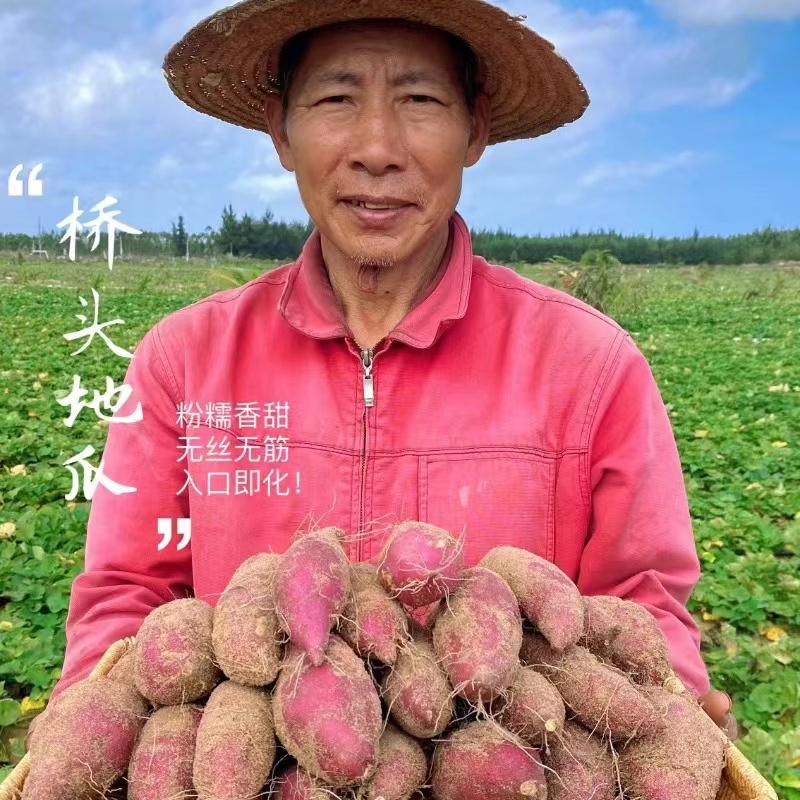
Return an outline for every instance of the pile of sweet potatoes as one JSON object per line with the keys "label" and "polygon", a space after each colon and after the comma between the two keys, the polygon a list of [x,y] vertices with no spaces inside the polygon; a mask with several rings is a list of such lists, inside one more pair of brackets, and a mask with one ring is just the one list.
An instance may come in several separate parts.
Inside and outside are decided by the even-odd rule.
{"label": "pile of sweet potatoes", "polygon": [[408,800],[413,797],[461,800],[715,800],[725,759],[724,738],[691,697],[668,692],[661,686],[671,673],[668,645],[654,617],[642,606],[612,597],[581,597],[575,585],[552,564],[526,551],[498,546],[475,567],[463,567],[461,541],[426,523],[408,522],[394,527],[375,565],[349,563],[342,532],[328,527],[302,535],[283,555],[257,554],[241,564],[214,608],[200,599],[177,600],[155,609],[143,622],[134,649],[104,678],[76,683],[56,698],[31,740],[31,768],[22,800],[76,800],[126,796],[130,800],[250,800],[261,797],[282,800]]}

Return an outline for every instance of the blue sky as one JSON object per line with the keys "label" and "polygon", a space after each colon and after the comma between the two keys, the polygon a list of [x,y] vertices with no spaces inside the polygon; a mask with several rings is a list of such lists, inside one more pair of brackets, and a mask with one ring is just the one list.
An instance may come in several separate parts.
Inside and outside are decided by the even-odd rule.
{"label": "blue sky", "polygon": [[[765,226],[800,227],[800,0],[505,0],[501,4],[551,40],[578,70],[594,100],[584,119],[542,139],[491,146],[479,164],[466,172],[460,210],[472,227],[504,228],[519,233],[552,233],[603,228],[666,235],[690,234],[696,225],[703,233],[731,234]],[[281,169],[266,135],[228,125],[190,110],[173,97],[160,72],[164,53],[185,30],[223,5],[203,0],[77,0],[58,4],[41,0],[1,0],[0,15],[0,175],[7,175],[14,165],[44,163],[45,192],[43,198],[8,198],[0,180],[0,231],[33,233],[39,220],[49,229],[70,212],[75,193],[86,211],[108,193],[118,197],[124,223],[150,230],[165,230],[182,213],[191,232],[218,226],[223,205],[260,215],[268,206],[278,218],[306,220],[292,176]]]}

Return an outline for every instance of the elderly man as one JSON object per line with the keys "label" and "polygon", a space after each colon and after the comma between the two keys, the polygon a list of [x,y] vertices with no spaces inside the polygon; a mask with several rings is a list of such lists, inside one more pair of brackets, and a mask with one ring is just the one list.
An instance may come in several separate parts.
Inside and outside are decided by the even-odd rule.
{"label": "elderly man", "polygon": [[[581,116],[589,100],[571,67],[521,21],[480,0],[333,0],[247,0],[200,23],[167,55],[165,73],[173,92],[194,108],[233,123],[268,132],[283,166],[295,173],[301,197],[316,228],[297,261],[168,316],[143,338],[127,376],[145,415],[140,423],[111,427],[104,458],[104,471],[138,490],[118,497],[101,487],[93,500],[84,571],[74,582],[68,625],[68,651],[58,691],[85,675],[112,641],[135,634],[145,615],[158,605],[190,593],[214,603],[238,564],[256,552],[285,550],[297,530],[320,522],[346,529],[353,560],[375,559],[389,523],[415,517],[464,535],[468,565],[498,544],[527,548],[556,563],[587,594],[613,594],[640,602],[654,614],[669,640],[675,670],[719,724],[730,723],[728,696],[711,690],[699,650],[699,634],[685,605],[700,574],[679,460],[665,409],[647,362],[621,327],[582,303],[473,255],[468,228],[456,211],[464,169],[477,163],[489,143],[541,135]],[[191,545],[158,547],[158,518],[191,518]]]}

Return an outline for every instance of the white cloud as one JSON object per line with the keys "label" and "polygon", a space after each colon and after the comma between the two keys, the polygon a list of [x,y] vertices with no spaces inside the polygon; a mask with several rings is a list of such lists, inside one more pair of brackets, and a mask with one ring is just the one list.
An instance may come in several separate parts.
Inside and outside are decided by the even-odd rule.
{"label": "white cloud", "polygon": [[[614,119],[630,112],[684,105],[718,107],[731,102],[756,79],[751,70],[742,66],[742,57],[735,44],[720,36],[699,38],[689,32],[666,32],[660,28],[650,27],[633,11],[613,7],[599,12],[570,7],[554,0],[513,0],[502,4],[510,13],[527,15],[526,24],[554,43],[559,51],[573,64],[589,91],[592,102],[584,118],[564,131],[567,138],[578,139],[591,134]],[[708,0],[692,0],[700,4]]]}
{"label": "white cloud", "polygon": [[701,161],[702,157],[699,153],[692,151],[684,151],[679,153],[662,157],[655,160],[606,163],[598,165],[582,176],[577,182],[580,187],[588,189],[604,184],[622,185],[623,184],[640,183],[657,178],[679,169],[684,169],[695,165]]}
{"label": "white cloud", "polygon": [[254,143],[254,154],[248,161],[247,168],[238,175],[230,185],[231,190],[254,196],[262,202],[270,202],[277,196],[292,193],[297,194],[297,187],[294,173],[286,171],[281,165],[271,139],[265,134],[254,134],[257,138]]}
{"label": "white cloud", "polygon": [[683,23],[691,25],[723,25],[748,21],[785,21],[800,17],[800,0],[655,0],[656,4],[667,14]]}
{"label": "white cloud", "polygon": [[133,98],[142,98],[147,95],[142,86],[162,77],[149,61],[103,52],[94,52],[88,54],[70,68],[61,72],[54,70],[46,72],[31,86],[24,91],[21,98],[22,107],[31,121],[52,125],[67,125],[71,127],[90,127],[100,118],[111,115],[122,104],[131,103]]}

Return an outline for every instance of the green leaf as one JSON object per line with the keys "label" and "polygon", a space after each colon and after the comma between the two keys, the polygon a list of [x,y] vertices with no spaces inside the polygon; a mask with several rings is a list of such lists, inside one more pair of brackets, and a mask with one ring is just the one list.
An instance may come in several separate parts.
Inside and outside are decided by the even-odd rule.
{"label": "green leaf", "polygon": [[14,700],[6,698],[0,700],[0,728],[11,725],[17,722],[21,715],[21,710],[19,704]]}

